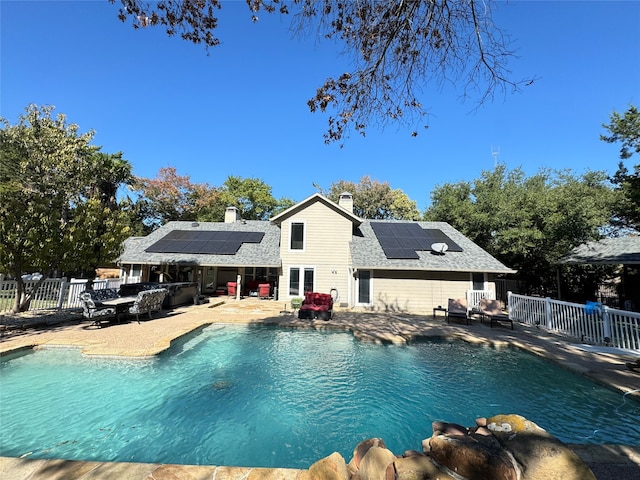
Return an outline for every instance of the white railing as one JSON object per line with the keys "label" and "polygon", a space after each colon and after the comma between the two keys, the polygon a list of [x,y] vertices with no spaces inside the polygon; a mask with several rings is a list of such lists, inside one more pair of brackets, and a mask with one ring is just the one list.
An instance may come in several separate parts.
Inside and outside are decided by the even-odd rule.
{"label": "white railing", "polygon": [[466,295],[467,303],[467,307],[469,311],[471,311],[479,309],[480,301],[484,298],[494,300],[495,298],[495,292],[491,290],[467,290]]}
{"label": "white railing", "polygon": [[[82,308],[77,294],[85,290],[87,279],[72,279],[69,281],[65,278],[59,278],[57,279],[47,279],[42,282],[38,288],[38,281],[25,281],[25,291],[30,292],[35,291],[29,306],[29,311],[46,310],[54,310]],[[12,310],[15,301],[16,289],[16,284],[15,280],[2,280],[0,283],[0,312],[4,312]],[[122,284],[122,279],[113,279],[95,280],[93,289],[113,288],[117,288]]]}
{"label": "white railing", "polygon": [[548,330],[572,337],[584,343],[613,346],[619,348],[633,350],[640,350],[640,313],[613,309],[599,304],[585,305],[544,298],[532,297],[509,293],[508,298],[509,315],[512,320],[544,328]]}

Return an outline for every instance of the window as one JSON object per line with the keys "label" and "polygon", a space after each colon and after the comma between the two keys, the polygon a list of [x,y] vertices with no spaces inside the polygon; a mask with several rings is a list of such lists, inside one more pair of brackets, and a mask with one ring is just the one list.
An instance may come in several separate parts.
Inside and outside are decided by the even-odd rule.
{"label": "window", "polygon": [[357,275],[357,304],[362,305],[369,305],[371,302],[371,271],[365,270],[358,270]]}
{"label": "window", "polygon": [[291,267],[289,270],[289,296],[303,296],[305,292],[314,291],[315,268],[311,267]]}
{"label": "window", "polygon": [[304,250],[304,223],[298,222],[291,222],[291,231],[290,250]]}
{"label": "window", "polygon": [[300,291],[299,287],[300,279],[300,268],[291,268],[289,276],[289,296],[298,296]]}
{"label": "window", "polygon": [[472,274],[472,289],[475,290],[484,290],[485,288],[485,284],[484,273],[479,273],[475,272],[473,273]]}

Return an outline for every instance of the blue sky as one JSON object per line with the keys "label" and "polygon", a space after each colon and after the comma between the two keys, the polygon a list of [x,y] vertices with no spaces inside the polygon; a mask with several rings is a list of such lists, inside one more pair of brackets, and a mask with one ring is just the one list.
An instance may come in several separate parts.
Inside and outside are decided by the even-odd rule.
{"label": "blue sky", "polygon": [[356,182],[365,175],[404,191],[422,210],[429,205],[431,192],[437,185],[475,179],[495,165],[492,151],[499,151],[498,160],[511,169],[521,166],[530,176],[542,168],[570,169],[578,175],[589,169],[616,172],[619,147],[598,140],[613,110],[624,112],[631,103],[640,107],[640,1],[517,1],[501,3],[494,20],[511,35],[518,56],[509,65],[515,79],[538,78],[520,93],[501,95],[477,109],[472,101],[461,102],[455,88],[426,87],[422,102],[429,108],[429,129],[412,138],[409,130],[390,126],[381,131],[371,127],[365,139],[355,134],[341,147],[322,143],[327,116],[310,113],[306,103],[326,78],[350,70],[348,58],[340,56],[340,46],[312,37],[294,38],[288,29],[288,18],[265,15],[254,25],[244,1],[226,1],[219,15],[219,35],[223,44],[207,53],[204,47],[166,36],[162,29],[135,30],[117,20],[117,7],[106,0],[72,1],[0,0],[0,115],[15,123],[28,104],[53,105],[83,130],[96,130],[95,143],[108,153],[123,151],[138,176],[155,177],[159,168],[170,165],[197,182],[220,186],[229,175],[259,178],[271,186],[273,195],[299,201],[316,192],[313,182],[325,188],[342,179]]}

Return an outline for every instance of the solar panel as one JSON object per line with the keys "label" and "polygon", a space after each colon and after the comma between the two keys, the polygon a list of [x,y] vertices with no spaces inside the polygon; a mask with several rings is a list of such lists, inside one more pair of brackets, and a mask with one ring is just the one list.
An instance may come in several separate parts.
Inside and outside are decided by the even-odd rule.
{"label": "solar panel", "polygon": [[160,253],[216,254],[225,255],[234,255],[244,243],[260,243],[264,236],[264,232],[215,231],[205,231],[173,230],[146,249],[147,252]]}
{"label": "solar panel", "polygon": [[415,250],[410,249],[394,248],[383,248],[385,255],[388,259],[419,259],[419,257]]}
{"label": "solar panel", "polygon": [[429,235],[430,235],[433,240],[430,244],[437,243],[443,243],[447,244],[449,252],[461,252],[464,250],[449,238],[445,233],[438,229],[425,229],[424,231]]}
{"label": "solar panel", "polygon": [[461,248],[439,229],[422,229],[418,223],[395,223],[371,222],[371,226],[387,258],[392,259],[419,259],[417,251],[431,251],[433,243],[445,243],[448,247],[448,251],[453,252],[462,252]]}

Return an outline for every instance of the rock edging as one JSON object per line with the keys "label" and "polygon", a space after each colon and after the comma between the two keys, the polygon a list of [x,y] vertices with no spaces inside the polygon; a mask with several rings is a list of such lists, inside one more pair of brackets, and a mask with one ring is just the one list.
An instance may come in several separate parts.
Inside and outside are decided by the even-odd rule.
{"label": "rock edging", "polygon": [[433,435],[422,441],[423,452],[408,450],[401,455],[396,455],[387,449],[382,438],[367,439],[357,445],[348,465],[340,454],[335,452],[313,464],[308,471],[309,478],[316,480],[543,480],[597,480],[592,471],[569,447],[533,422],[515,413],[484,418],[478,418],[474,427],[466,427],[453,423],[437,421],[432,424]]}

